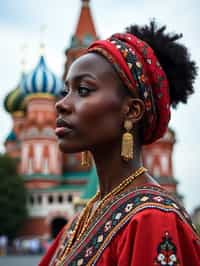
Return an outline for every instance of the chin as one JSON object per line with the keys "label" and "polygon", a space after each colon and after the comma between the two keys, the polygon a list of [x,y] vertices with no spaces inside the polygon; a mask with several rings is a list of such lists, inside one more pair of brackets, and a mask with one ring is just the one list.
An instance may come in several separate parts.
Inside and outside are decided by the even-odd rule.
{"label": "chin", "polygon": [[66,153],[77,153],[82,151],[83,150],[79,147],[76,146],[78,145],[73,145],[72,141],[71,143],[68,143],[64,141],[61,139],[58,140],[58,145],[61,152]]}

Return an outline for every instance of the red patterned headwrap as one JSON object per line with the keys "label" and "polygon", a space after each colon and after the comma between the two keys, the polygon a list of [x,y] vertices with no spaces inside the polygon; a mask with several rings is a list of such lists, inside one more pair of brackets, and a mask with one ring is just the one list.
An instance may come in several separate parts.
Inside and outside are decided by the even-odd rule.
{"label": "red patterned headwrap", "polygon": [[170,108],[169,87],[167,78],[165,73],[158,61],[153,51],[149,45],[132,34],[124,33],[126,34],[115,34],[105,40],[100,40],[95,42],[88,48],[87,52],[96,52],[104,56],[113,66],[126,86],[131,92],[135,92],[144,101],[145,107],[145,111],[143,131],[143,144],[149,144],[162,137],[166,130],[170,119]]}

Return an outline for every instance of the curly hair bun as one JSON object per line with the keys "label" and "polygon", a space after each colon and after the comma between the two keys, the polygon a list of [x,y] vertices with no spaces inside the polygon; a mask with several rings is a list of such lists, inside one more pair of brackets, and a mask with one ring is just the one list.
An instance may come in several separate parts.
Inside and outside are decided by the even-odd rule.
{"label": "curly hair bun", "polygon": [[195,78],[197,74],[197,70],[196,63],[190,59],[190,55],[187,48],[184,45],[177,42],[182,36],[182,34],[166,33],[166,26],[159,27],[155,21],[156,20],[151,20],[150,25],[140,26],[136,25],[132,25],[126,29],[126,33],[127,32],[134,35],[140,39],[146,42],[151,46],[155,53],[167,76],[170,88],[170,99],[172,107],[176,107],[179,102],[186,103],[189,95],[191,95],[194,91],[193,85]]}

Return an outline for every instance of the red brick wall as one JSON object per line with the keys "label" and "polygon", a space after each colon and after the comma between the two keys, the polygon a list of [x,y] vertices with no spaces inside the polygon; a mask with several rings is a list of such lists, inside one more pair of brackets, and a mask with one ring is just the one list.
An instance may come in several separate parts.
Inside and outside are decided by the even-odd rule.
{"label": "red brick wall", "polygon": [[37,218],[28,218],[25,222],[23,226],[19,232],[19,235],[23,237],[24,236],[28,237],[29,236],[42,236],[46,234],[50,234],[50,230],[49,226],[45,220],[45,218],[39,217]]}

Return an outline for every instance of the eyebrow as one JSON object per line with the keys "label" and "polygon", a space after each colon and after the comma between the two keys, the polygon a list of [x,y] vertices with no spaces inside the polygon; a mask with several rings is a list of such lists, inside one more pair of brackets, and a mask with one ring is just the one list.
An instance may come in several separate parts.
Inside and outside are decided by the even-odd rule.
{"label": "eyebrow", "polygon": [[[82,78],[88,77],[96,81],[97,80],[95,76],[89,73],[84,73],[77,75],[71,78],[73,79],[70,80],[74,80],[74,81],[84,79]],[[69,80],[65,80],[64,84],[65,82],[65,85],[68,85],[69,81]]]}

